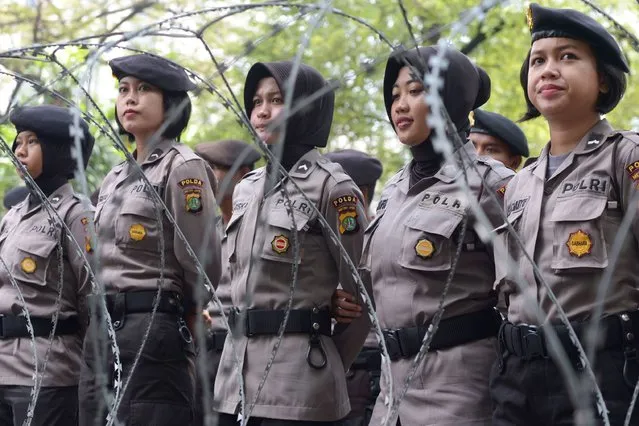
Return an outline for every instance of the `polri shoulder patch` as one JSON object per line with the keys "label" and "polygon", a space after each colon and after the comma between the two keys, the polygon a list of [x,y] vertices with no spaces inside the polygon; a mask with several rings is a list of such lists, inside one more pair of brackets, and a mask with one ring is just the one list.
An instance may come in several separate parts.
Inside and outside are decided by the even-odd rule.
{"label": "polri shoulder patch", "polygon": [[203,210],[202,202],[201,198],[202,194],[200,189],[190,189],[184,191],[185,197],[185,207],[187,212],[192,213],[198,213]]}
{"label": "polri shoulder patch", "polygon": [[637,185],[639,188],[639,160],[638,160],[626,166],[626,170],[628,173],[630,177]]}
{"label": "polri shoulder patch", "polygon": [[333,206],[338,210],[339,230],[340,234],[347,234],[356,232],[360,229],[358,221],[357,205],[359,201],[357,197],[353,195],[347,195],[336,198],[332,202]]}

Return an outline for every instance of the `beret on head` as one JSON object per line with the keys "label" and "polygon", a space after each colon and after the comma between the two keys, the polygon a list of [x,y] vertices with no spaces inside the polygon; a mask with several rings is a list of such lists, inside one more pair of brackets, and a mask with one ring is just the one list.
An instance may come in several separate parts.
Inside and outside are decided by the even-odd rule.
{"label": "beret on head", "polygon": [[127,76],[135,77],[166,91],[189,91],[195,89],[196,85],[189,79],[185,71],[180,67],[172,63],[165,59],[154,56],[143,54],[138,54],[113,59],[108,63],[111,68],[114,76],[119,80]]}
{"label": "beret on head", "polygon": [[[68,108],[50,105],[41,105],[39,106],[23,107],[13,111],[10,116],[10,120],[15,127],[18,133],[25,131],[31,131],[36,134],[41,144],[46,144],[48,149],[54,146],[69,149],[75,142],[74,138],[71,134],[71,129],[73,125],[73,116]],[[79,121],[79,126],[83,136],[81,143],[84,163],[86,169],[95,142],[94,138],[91,134],[88,125],[81,117]],[[15,141],[12,149],[15,150]]]}
{"label": "beret on head", "polygon": [[590,45],[597,56],[603,61],[627,73],[629,72],[629,67],[619,45],[612,35],[599,23],[588,15],[572,9],[563,9],[549,8],[533,3],[529,7],[526,14],[533,42],[543,38],[562,37],[585,41]]}
{"label": "beret on head", "polygon": [[[323,90],[323,94],[314,99],[307,107],[298,111],[287,120],[286,127],[285,145],[297,144],[319,147],[326,147],[332,123],[334,107],[334,90],[326,90],[328,83],[318,71],[308,65],[300,64],[294,85],[291,108],[295,108],[297,102],[306,102],[304,98],[310,97],[318,91]],[[246,77],[243,96],[246,114],[250,119],[253,108],[253,98],[257,90],[259,82],[264,78],[273,77],[284,97],[294,64],[292,61],[282,61],[278,62],[257,63],[252,66]]]}
{"label": "beret on head", "polygon": [[340,164],[344,170],[353,180],[359,186],[370,185],[374,185],[381,176],[383,169],[381,162],[377,159],[361,151],[349,149],[336,151],[325,154],[326,158],[333,162]]}
{"label": "beret on head", "polygon": [[527,139],[523,131],[514,122],[499,114],[478,109],[474,111],[474,123],[470,131],[472,133],[481,133],[496,137],[508,145],[514,155],[521,155],[525,157],[529,157],[529,151]]}
{"label": "beret on head", "polygon": [[241,159],[240,166],[247,166],[252,168],[254,164],[260,159],[261,155],[254,147],[244,142],[237,140],[223,140],[215,142],[209,142],[201,143],[195,146],[195,152],[208,162],[215,165],[228,168],[232,167],[235,162]]}
{"label": "beret on head", "polygon": [[[447,111],[458,131],[465,129],[469,125],[468,116],[471,111],[487,102],[490,96],[491,82],[487,73],[481,68],[473,64],[467,56],[452,47],[448,47],[445,52],[445,57],[449,63],[447,68],[441,75],[444,81],[440,94]],[[429,59],[438,54],[440,48],[436,46],[427,46],[402,52],[391,56],[387,62],[384,77],[383,88],[384,102],[389,119],[392,125],[391,113],[393,88],[401,69],[405,66],[410,65],[420,73],[419,78],[423,79],[424,75],[430,72]]]}

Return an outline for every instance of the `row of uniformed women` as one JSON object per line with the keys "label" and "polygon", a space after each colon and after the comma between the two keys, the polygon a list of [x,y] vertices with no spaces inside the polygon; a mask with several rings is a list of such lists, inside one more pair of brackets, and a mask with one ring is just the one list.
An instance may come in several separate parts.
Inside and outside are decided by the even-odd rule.
{"label": "row of uniformed women", "polygon": [[[507,241],[531,292],[522,292],[473,231],[475,220],[458,188],[464,179],[492,224],[501,223],[500,205],[492,201],[513,175],[499,163],[476,156],[468,143],[456,147],[454,162],[446,162],[434,152],[422,77],[437,47],[420,48],[389,59],[384,78],[384,104],[400,142],[410,146],[413,159],[384,188],[375,220],[368,227],[357,187],[342,171],[313,148],[326,146],[332,118],[333,96],[320,74],[303,65],[293,85],[288,84],[292,63],[258,63],[249,70],[244,91],[245,109],[258,135],[271,147],[282,138],[285,179],[272,164],[248,174],[235,188],[232,213],[223,238],[232,294],[231,329],[222,355],[212,404],[224,424],[235,424],[241,407],[237,375],[243,375],[246,407],[253,407],[251,424],[334,423],[349,412],[343,375],[365,340],[369,324],[365,311],[353,322],[331,329],[328,307],[338,281],[346,291],[357,294],[355,282],[336,242],[319,222],[326,221],[350,256],[370,278],[391,358],[394,383],[402,384],[448,280],[453,279],[444,302],[445,314],[430,349],[399,408],[401,424],[491,424],[537,424],[570,423],[574,409],[544,344],[543,329],[556,321],[556,308],[550,305],[542,280],[557,294],[579,334],[594,305],[597,283],[609,261],[607,254],[622,218],[637,187],[639,159],[636,137],[614,131],[598,115],[612,110],[624,93],[627,66],[614,39],[598,23],[575,11],[543,8],[533,4],[530,16],[533,45],[522,69],[522,82],[531,116],[542,114],[549,122],[551,141],[538,160],[517,175],[506,191],[506,213],[543,273],[538,278],[513,241]],[[192,345],[184,324],[196,314],[198,271],[167,219],[159,226],[149,189],[128,163],[115,167],[102,186],[96,216],[104,283],[126,378],[146,330],[158,285],[164,290],[144,349],[117,415],[129,424],[188,424],[192,399]],[[121,127],[136,143],[136,159],[155,190],[160,194],[192,247],[208,247],[208,255],[199,259],[214,286],[220,270],[213,216],[212,175],[201,160],[175,141],[188,121],[188,113],[167,127],[156,146],[152,138],[170,113],[186,102],[191,84],[183,72],[146,55],[116,59],[110,63],[121,84],[116,110]],[[606,336],[599,352],[602,390],[613,422],[624,416],[634,382],[636,287],[637,221],[614,270],[613,290],[606,299],[602,322]],[[441,95],[455,127],[446,136],[466,140],[469,112],[487,101],[490,83],[486,74],[460,53],[449,48]],[[95,373],[115,371],[111,357],[100,366],[90,343],[105,332],[92,323],[86,337],[80,396],[81,424],[106,417],[99,380],[119,384]],[[9,265],[27,276],[39,272],[46,287],[55,287],[48,255],[34,249]],[[292,281],[296,284],[284,337],[265,384],[261,380],[288,304]],[[324,92],[282,125],[283,101],[290,87],[294,104],[312,93]],[[493,290],[493,281],[506,282],[509,321],[502,326],[493,309],[497,299]],[[382,389],[371,424],[378,424],[390,402],[387,388]],[[3,396],[4,412],[24,413],[25,394],[17,403]],[[548,317],[544,320],[530,314],[539,299]],[[12,308],[2,312],[14,316],[21,304],[12,294]],[[24,350],[27,341],[23,335],[8,341]],[[160,228],[164,231],[164,251],[158,256]],[[10,215],[34,202],[32,195]],[[569,356],[575,352],[569,339],[564,339]],[[21,288],[33,290],[29,281],[17,281]],[[2,292],[9,288],[7,274],[2,281]],[[488,372],[494,362],[490,390]]]}

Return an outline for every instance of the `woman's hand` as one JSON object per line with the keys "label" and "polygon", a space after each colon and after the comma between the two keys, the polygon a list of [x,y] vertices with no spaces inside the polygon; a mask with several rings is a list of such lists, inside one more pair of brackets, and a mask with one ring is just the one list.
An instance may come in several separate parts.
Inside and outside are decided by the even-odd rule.
{"label": "woman's hand", "polygon": [[355,302],[355,298],[349,293],[340,289],[338,289],[333,293],[331,307],[331,313],[332,315],[338,323],[348,324],[362,315],[362,309],[360,305]]}

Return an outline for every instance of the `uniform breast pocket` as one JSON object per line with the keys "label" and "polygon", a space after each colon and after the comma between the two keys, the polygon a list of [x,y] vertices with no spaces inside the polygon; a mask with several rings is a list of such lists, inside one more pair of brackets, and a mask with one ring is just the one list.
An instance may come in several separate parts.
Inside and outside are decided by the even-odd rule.
{"label": "uniform breast pocket", "polygon": [[426,209],[418,208],[405,223],[403,231],[403,245],[400,260],[400,265],[405,268],[426,271],[445,271],[450,269],[455,245],[451,240],[451,236],[462,220],[463,216],[458,213],[441,209]]}
{"label": "uniform breast pocket", "polygon": [[603,197],[592,198],[580,197],[572,197],[558,200],[550,219],[554,226],[553,245],[553,258],[551,266],[556,270],[579,268],[605,268],[608,264],[607,250],[601,222],[607,203],[607,198]]}
{"label": "uniform breast pocket", "polygon": [[507,225],[511,225],[515,233],[519,232],[521,228],[521,223],[524,209],[520,209],[510,213],[507,218],[507,222],[495,229],[494,257],[495,261],[495,269],[496,281],[499,282],[508,275],[510,262],[507,260],[517,260],[521,251],[515,237]]}
{"label": "uniform breast pocket", "polygon": [[[310,218],[300,215],[295,215],[295,227],[290,215],[280,212],[273,212],[267,216],[265,226],[266,228],[264,244],[261,257],[265,259],[278,262],[294,263],[301,264],[304,256],[304,245],[307,237],[306,228]],[[296,253],[295,244],[296,239],[300,250]]]}
{"label": "uniform breast pocket", "polygon": [[[57,259],[56,250],[57,241],[50,239],[46,239],[39,236],[36,238],[28,236],[16,239],[15,244],[17,251],[15,252],[16,260],[12,268],[12,273],[16,280],[42,286],[47,285],[47,277],[49,270],[53,268]],[[56,283],[58,281],[56,276]]]}
{"label": "uniform breast pocket", "polygon": [[239,230],[244,214],[244,210],[240,214],[234,213],[231,218],[225,229],[225,234],[222,238],[221,244],[223,249],[222,254],[224,256],[228,259],[228,261],[233,263],[236,262],[236,243]]}
{"label": "uniform breast pocket", "polygon": [[160,248],[158,220],[162,220],[163,214],[160,207],[156,208],[151,200],[139,198],[132,200],[126,200],[120,209],[120,213],[116,219],[116,244],[121,247],[124,247],[128,249],[158,252]]}

